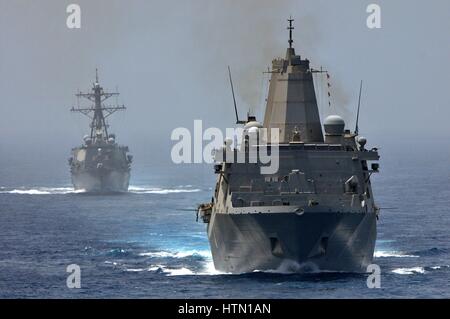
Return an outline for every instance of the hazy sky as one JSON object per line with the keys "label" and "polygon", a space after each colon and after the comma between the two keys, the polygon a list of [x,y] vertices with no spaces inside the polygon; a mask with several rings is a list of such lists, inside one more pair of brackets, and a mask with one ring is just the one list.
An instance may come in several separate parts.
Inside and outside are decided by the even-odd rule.
{"label": "hazy sky", "polygon": [[[353,130],[359,80],[365,81],[360,128],[371,144],[397,144],[430,141],[450,149],[450,97],[450,4],[448,0],[345,1],[291,0],[278,1],[260,0],[191,0],[181,1],[131,0],[52,0],[0,0],[0,152],[23,154],[33,151],[39,158],[68,157],[71,147],[80,143],[82,136],[88,132],[88,119],[79,114],[71,114],[68,109],[76,103],[74,93],[79,89],[86,91],[94,80],[95,68],[99,68],[101,85],[112,90],[118,87],[121,94],[120,100],[129,110],[111,116],[111,131],[116,133],[119,142],[130,146],[137,160],[151,155],[159,161],[170,161],[170,132],[177,126],[192,127],[194,119],[203,119],[207,126],[228,127],[234,124],[234,116],[227,75],[227,64],[232,67],[242,117],[249,107],[261,118],[262,107],[267,77],[262,73],[276,56],[284,56],[287,45],[286,19],[290,14],[295,18],[294,45],[298,53],[310,60],[313,67],[324,66],[331,74],[334,110],[321,106],[322,113],[337,112],[344,116]],[[371,3],[380,4],[382,12],[382,29],[371,30],[366,27],[366,6]],[[71,30],[66,27],[66,6],[77,2],[81,7],[81,29]]]}

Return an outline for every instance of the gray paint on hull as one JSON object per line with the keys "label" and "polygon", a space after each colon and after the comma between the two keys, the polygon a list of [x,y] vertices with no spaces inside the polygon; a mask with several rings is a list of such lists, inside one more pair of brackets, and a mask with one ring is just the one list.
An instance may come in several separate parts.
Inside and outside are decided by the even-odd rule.
{"label": "gray paint on hull", "polygon": [[376,213],[319,213],[313,212],[300,215],[295,213],[253,214],[228,214],[216,213],[209,224],[208,233],[215,268],[221,271],[232,273],[245,273],[257,270],[264,271],[296,272],[313,271],[365,272],[368,265],[372,263],[376,237]]}
{"label": "gray paint on hull", "polygon": [[[345,122],[337,116],[327,118],[324,122],[325,140],[323,136],[314,85],[313,74],[320,71],[312,69],[308,60],[297,55],[290,44],[285,59],[273,60],[263,128],[279,131],[279,142],[269,140],[271,130],[264,132],[251,116],[245,126],[240,149],[226,144],[221,150],[249,158],[251,151],[266,146],[278,146],[279,171],[266,175],[261,169],[265,164],[261,161],[240,163],[216,157],[215,172],[218,176],[212,201],[199,206],[199,214],[208,225],[208,234],[215,266],[219,270],[234,273],[252,272],[256,270],[300,271],[304,268],[314,270],[352,272],[366,272],[366,268],[372,261],[376,237],[376,217],[379,211],[374,201],[370,179],[372,173],[378,172],[378,165],[369,165],[371,161],[379,161],[377,149],[365,149],[366,142],[360,143],[357,134],[345,129]],[[257,143],[247,136],[252,134],[260,136]]]}
{"label": "gray paint on hull", "polygon": [[82,172],[72,173],[72,182],[76,190],[84,190],[87,192],[128,192],[130,173],[126,171],[105,170],[97,169],[95,170],[87,170]]}

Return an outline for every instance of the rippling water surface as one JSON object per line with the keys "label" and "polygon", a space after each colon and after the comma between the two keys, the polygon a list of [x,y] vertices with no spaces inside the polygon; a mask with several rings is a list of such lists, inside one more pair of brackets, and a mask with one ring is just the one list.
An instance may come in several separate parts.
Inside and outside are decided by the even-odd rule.
{"label": "rippling water surface", "polygon": [[[40,175],[50,178],[31,179],[24,173],[18,174],[6,167],[0,171],[0,297],[50,298],[107,297],[168,298],[339,298],[450,297],[450,217],[450,161],[445,162],[446,154],[438,154],[434,165],[426,165],[428,160],[396,158],[395,154],[385,157],[381,164],[381,174],[373,177],[374,191],[378,205],[384,208],[379,223],[379,231],[374,262],[380,265],[382,272],[382,289],[368,289],[366,283],[367,275],[326,273],[318,274],[286,274],[257,272],[239,275],[224,274],[215,270],[211,258],[204,224],[196,222],[194,209],[198,203],[211,199],[214,177],[211,167],[136,167],[133,171],[132,185],[128,194],[98,196],[72,191],[67,171],[54,172],[49,169]],[[66,284],[66,267],[69,263],[81,266],[81,289],[67,289]]]}

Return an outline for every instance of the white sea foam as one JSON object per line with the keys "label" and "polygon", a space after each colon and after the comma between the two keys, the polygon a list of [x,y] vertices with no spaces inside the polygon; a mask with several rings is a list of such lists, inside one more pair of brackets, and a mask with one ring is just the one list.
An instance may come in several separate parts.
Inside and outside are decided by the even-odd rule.
{"label": "white sea foam", "polygon": [[438,270],[442,268],[442,266],[435,266],[431,267],[433,270]]}
{"label": "white sea foam", "polygon": [[199,192],[202,190],[191,188],[183,187],[171,189],[171,188],[148,187],[142,186],[130,186],[129,188],[129,192],[139,194],[158,194],[163,195],[177,193],[188,193]]}
{"label": "white sea foam", "polygon": [[195,273],[191,270],[185,267],[177,268],[170,268],[164,265],[153,265],[147,268],[128,268],[124,270],[127,272],[136,272],[151,271],[156,272],[158,271],[163,273],[167,275],[168,276],[180,276],[191,275],[195,275]]}
{"label": "white sea foam", "polygon": [[156,271],[161,270],[161,267],[163,266],[159,266],[157,265],[155,266],[151,266],[146,270],[149,271]]}
{"label": "white sea foam", "polygon": [[[190,269],[186,267],[176,268],[172,268],[165,265],[152,265],[146,269],[148,270],[146,271],[161,272],[167,276],[191,276],[218,275],[225,274],[216,270],[215,269],[212,261],[208,261],[202,271],[195,271]],[[126,271],[137,271],[139,270],[130,269]]]}
{"label": "white sea foam", "polygon": [[316,273],[321,272],[318,266],[312,262],[299,263],[295,261],[286,259],[281,262],[281,263],[276,269],[266,270],[256,270],[252,272],[256,272],[271,273],[278,274],[285,274],[308,273]]}
{"label": "white sea foam", "polygon": [[174,268],[167,265],[152,265],[146,269],[148,271],[152,271],[154,272],[159,271],[163,273],[168,276],[175,276],[198,275],[220,275],[225,273],[216,270],[213,263],[211,254],[209,250],[189,250],[185,251],[166,251],[146,252],[138,254],[142,256],[154,258],[182,258],[199,256],[204,258],[203,267],[199,270],[193,270],[187,267]]}
{"label": "white sea foam", "polygon": [[81,193],[86,192],[83,190],[75,190],[71,187],[38,187],[28,188],[24,187],[8,189],[8,188],[3,187],[0,189],[0,193],[7,194],[33,195],[45,195],[62,194]]}
{"label": "white sea foam", "polygon": [[182,276],[191,275],[195,275],[195,273],[189,269],[184,267],[180,268],[164,268],[166,267],[162,268],[163,273],[167,274],[167,276]]}
{"label": "white sea foam", "polygon": [[200,272],[199,275],[221,275],[228,274],[217,270],[216,271],[214,264],[212,260],[211,260],[207,262],[204,267],[204,271]]}
{"label": "white sea foam", "polygon": [[205,250],[190,250],[186,251],[176,251],[178,252],[165,251],[147,252],[141,253],[138,255],[143,256],[155,258],[184,258],[192,256],[200,256],[206,258],[210,258],[211,256],[210,252]]}
{"label": "white sea foam", "polygon": [[424,268],[425,267],[413,267],[411,268],[399,268],[392,270],[392,272],[397,274],[404,275],[423,274],[427,273],[426,272]]}
{"label": "white sea foam", "polygon": [[34,190],[36,189],[27,190],[15,189],[6,193],[15,194],[20,194],[37,195],[42,195],[51,194],[50,192],[46,191]]}
{"label": "white sea foam", "polygon": [[433,270],[440,270],[450,268],[450,265],[443,265],[441,266],[437,266],[429,267]]}
{"label": "white sea foam", "polygon": [[[86,190],[75,190],[71,187],[20,187],[14,188],[0,187],[0,194],[9,194],[32,195],[43,195],[66,194],[71,194],[84,193]],[[192,185],[188,185],[184,186],[179,186],[176,188],[161,188],[157,187],[135,186],[129,186],[129,193],[142,194],[157,194],[164,195],[178,193],[189,193],[200,192],[200,189],[192,188],[191,189]]]}
{"label": "white sea foam", "polygon": [[389,257],[408,258],[417,258],[420,256],[406,254],[402,252],[394,251],[377,251],[374,253],[374,257],[377,258]]}
{"label": "white sea foam", "polygon": [[143,268],[128,268],[130,269],[125,269],[125,271],[130,272],[141,272],[147,270]]}

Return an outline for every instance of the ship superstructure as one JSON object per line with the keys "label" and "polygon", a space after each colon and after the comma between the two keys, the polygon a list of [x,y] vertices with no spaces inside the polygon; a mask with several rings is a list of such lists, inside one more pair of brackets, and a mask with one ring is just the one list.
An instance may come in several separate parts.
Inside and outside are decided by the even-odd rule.
{"label": "ship superstructure", "polygon": [[98,74],[96,69],[96,79],[90,93],[81,93],[76,94],[78,99],[83,98],[87,99],[93,103],[93,105],[85,108],[78,106],[71,109],[74,112],[79,112],[91,118],[90,130],[90,134],[85,136],[82,145],[72,149],[72,155],[69,160],[72,182],[76,190],[83,190],[87,192],[125,192],[128,190],[130,175],[132,156],[128,154],[129,150],[127,146],[121,146],[116,143],[115,134],[109,133],[106,118],[117,111],[126,109],[123,105],[105,105],[104,101],[114,96],[118,96],[120,93],[109,93],[103,90],[99,83]]}
{"label": "ship superstructure", "polygon": [[[200,205],[198,213],[207,225],[207,233],[216,270],[232,273],[272,270],[279,271],[326,271],[365,272],[368,265],[372,262],[377,231],[377,218],[379,210],[374,202],[370,178],[373,173],[378,172],[378,149],[366,149],[366,139],[345,128],[345,121],[338,115],[329,116],[324,121],[322,129],[314,86],[313,73],[309,61],[296,54],[292,44],[292,19],[289,19],[289,44],[285,58],[273,59],[269,91],[263,124],[250,117],[245,125],[242,146],[231,150],[235,154],[246,153],[265,144],[270,148],[270,129],[278,129],[279,170],[275,173],[267,175],[261,173],[262,164],[230,162],[220,155],[214,169],[218,176],[212,202]],[[268,129],[266,136],[261,135],[253,145],[247,143],[250,134],[259,134],[264,128]],[[229,151],[231,142],[226,141],[222,151]]]}

